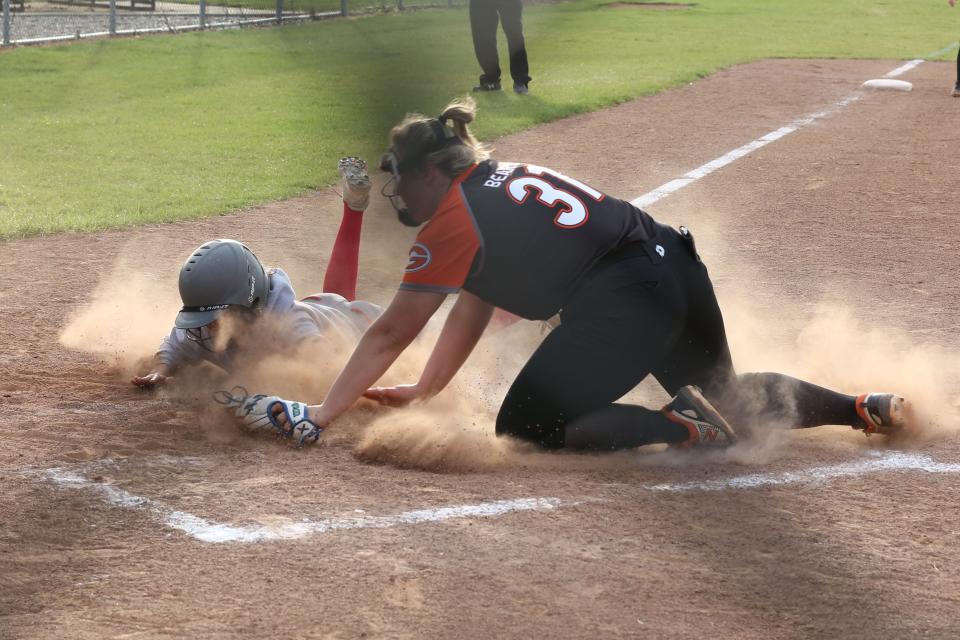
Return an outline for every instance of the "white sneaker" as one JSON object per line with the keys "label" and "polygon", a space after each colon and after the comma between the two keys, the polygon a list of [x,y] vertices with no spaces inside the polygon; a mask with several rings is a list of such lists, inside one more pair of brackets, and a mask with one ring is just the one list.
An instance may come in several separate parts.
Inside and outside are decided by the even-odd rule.
{"label": "white sneaker", "polygon": [[348,156],[340,159],[338,163],[338,169],[342,177],[343,199],[350,209],[360,212],[365,210],[369,204],[369,196],[372,183],[367,172],[367,163],[359,157]]}

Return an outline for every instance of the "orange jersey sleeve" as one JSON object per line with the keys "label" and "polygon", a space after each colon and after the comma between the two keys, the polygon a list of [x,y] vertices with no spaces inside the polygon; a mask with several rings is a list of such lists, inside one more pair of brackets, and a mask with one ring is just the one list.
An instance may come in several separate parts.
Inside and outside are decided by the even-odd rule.
{"label": "orange jersey sleeve", "polygon": [[470,171],[456,179],[447,194],[441,202],[435,215],[420,231],[410,252],[400,288],[404,290],[452,293],[459,291],[469,275],[476,255],[481,246],[479,232],[469,208],[463,197],[460,184]]}

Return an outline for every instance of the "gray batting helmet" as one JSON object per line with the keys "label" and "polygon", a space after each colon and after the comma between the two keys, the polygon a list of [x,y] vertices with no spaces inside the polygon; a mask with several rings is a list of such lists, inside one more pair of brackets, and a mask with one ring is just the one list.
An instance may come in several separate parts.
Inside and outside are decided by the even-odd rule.
{"label": "gray batting helmet", "polygon": [[222,311],[232,307],[239,307],[250,310],[259,310],[265,304],[269,285],[267,273],[257,257],[242,243],[228,239],[219,239],[204,243],[189,256],[181,269],[179,279],[179,291],[184,306],[176,317],[175,326],[182,329],[194,329],[213,322]]}

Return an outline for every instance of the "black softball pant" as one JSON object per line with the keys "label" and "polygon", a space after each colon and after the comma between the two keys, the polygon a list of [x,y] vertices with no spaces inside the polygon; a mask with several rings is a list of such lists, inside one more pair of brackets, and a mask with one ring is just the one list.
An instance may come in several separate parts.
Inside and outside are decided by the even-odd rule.
{"label": "black softball pant", "polygon": [[651,373],[671,396],[683,385],[697,385],[738,430],[774,421],[797,428],[827,424],[858,424],[854,397],[837,393],[781,374],[767,373],[735,375],[723,320],[707,270],[697,256],[693,240],[662,224],[654,240],[631,245],[604,259],[591,271],[561,313],[561,325],[551,332],[523,368],[504,399],[497,419],[496,434],[513,436],[552,449],[615,450],[659,442],[680,442],[690,437],[685,428],[668,420],[660,411],[617,401]]}

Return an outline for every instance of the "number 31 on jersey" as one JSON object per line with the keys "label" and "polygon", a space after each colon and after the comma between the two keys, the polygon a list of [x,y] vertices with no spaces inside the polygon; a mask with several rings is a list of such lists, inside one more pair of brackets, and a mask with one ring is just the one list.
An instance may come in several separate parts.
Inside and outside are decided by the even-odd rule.
{"label": "number 31 on jersey", "polygon": [[[602,193],[583,183],[550,169],[534,165],[526,165],[527,175],[517,177],[507,182],[506,189],[509,196],[517,204],[523,204],[531,194],[536,194],[537,201],[555,210],[554,223],[561,228],[577,228],[586,223],[589,218],[589,210],[583,200],[588,198],[599,203],[604,197]],[[558,187],[540,177],[547,174],[561,181],[570,189]],[[572,192],[574,190],[584,194],[584,199]]]}

